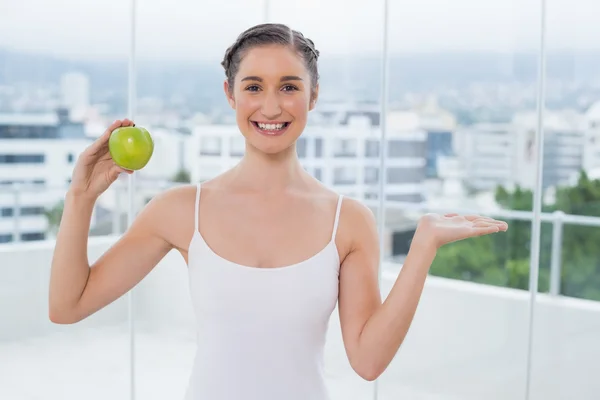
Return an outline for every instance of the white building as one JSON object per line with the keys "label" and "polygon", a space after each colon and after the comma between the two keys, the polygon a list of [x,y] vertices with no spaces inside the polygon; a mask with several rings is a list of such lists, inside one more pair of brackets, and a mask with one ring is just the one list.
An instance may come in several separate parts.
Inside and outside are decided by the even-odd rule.
{"label": "white building", "polygon": [[[542,186],[545,188],[564,185],[570,185],[584,166],[584,153],[586,130],[584,115],[571,110],[558,111],[546,112],[544,116],[543,172],[542,177]],[[534,188],[538,156],[536,152],[535,133],[537,125],[537,114],[533,112],[516,114],[513,121],[515,139],[517,144],[515,163],[517,169],[518,181],[523,187]]]}
{"label": "white building", "polygon": [[585,115],[586,133],[583,158],[583,164],[586,171],[595,171],[600,169],[600,101],[598,101],[588,109]]}
{"label": "white building", "polygon": [[83,125],[74,124],[56,114],[48,114],[20,114],[0,115],[0,243],[19,241],[41,240],[47,237],[48,229],[48,221],[44,214],[45,210],[51,208],[63,199],[76,160],[79,154],[90,142],[83,134]]}
{"label": "white building", "polygon": [[[537,125],[537,116],[535,112],[516,114],[510,123],[483,123],[459,129],[457,133],[456,149],[465,173],[464,179],[468,187],[477,190],[494,190],[497,185],[511,187],[517,184],[524,188],[532,189],[535,184],[538,157],[535,136]],[[581,115],[573,111],[545,112],[543,156],[543,179],[542,183],[544,188],[560,185],[568,185],[583,167],[585,127]]]}
{"label": "white building", "polygon": [[[359,199],[376,199],[378,194],[379,170],[379,157],[381,132],[378,119],[374,119],[364,115],[355,115],[335,124],[309,124],[297,143],[297,151],[302,163],[306,170],[326,185],[345,195]],[[386,195],[389,200],[419,202],[423,199],[426,159],[425,149],[426,133],[418,127],[418,118],[412,113],[392,112],[388,117],[386,172]],[[195,127],[193,134],[193,145],[191,178],[193,182],[200,182],[212,178],[237,164],[245,152],[245,141],[236,125],[206,125]]]}
{"label": "white building", "polygon": [[492,190],[499,184],[505,185],[513,181],[516,172],[515,163],[515,140],[513,126],[509,124],[482,123],[457,130],[455,148],[461,163],[465,182],[468,188],[478,190]]}
{"label": "white building", "polygon": [[138,173],[140,177],[145,179],[168,180],[172,180],[179,171],[184,170],[188,172],[192,169],[192,161],[191,163],[193,136],[184,134],[162,128],[153,128],[150,126],[147,128],[153,139],[154,143],[154,152],[148,164]]}
{"label": "white building", "polygon": [[77,115],[78,117],[84,114],[89,108],[91,99],[90,94],[90,82],[88,76],[79,72],[71,72],[62,75],[60,80],[61,106],[67,108],[72,115]]}

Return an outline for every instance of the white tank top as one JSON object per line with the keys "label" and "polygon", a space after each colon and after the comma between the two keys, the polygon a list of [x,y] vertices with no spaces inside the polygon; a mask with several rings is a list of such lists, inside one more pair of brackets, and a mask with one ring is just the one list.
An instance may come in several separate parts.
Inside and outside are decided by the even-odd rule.
{"label": "white tank top", "polygon": [[337,303],[340,261],[335,240],[342,200],[339,195],[330,241],[322,250],[301,262],[278,268],[257,268],[241,265],[222,258],[210,249],[200,233],[198,212],[201,188],[198,184],[195,207],[195,230],[188,251],[188,267],[190,291],[197,323],[197,349],[185,400],[329,400],[325,383],[323,362],[325,339],[330,317]]}

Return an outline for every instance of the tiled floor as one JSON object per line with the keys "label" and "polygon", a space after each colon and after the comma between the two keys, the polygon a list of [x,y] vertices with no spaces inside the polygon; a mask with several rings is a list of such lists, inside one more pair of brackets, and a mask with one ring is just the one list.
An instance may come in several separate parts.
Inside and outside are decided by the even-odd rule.
{"label": "tiled floor", "polygon": [[[127,326],[113,328],[91,329],[75,329],[35,339],[0,343],[0,400],[124,400],[129,399],[129,338]],[[172,331],[154,332],[138,327],[136,334],[135,358],[136,400],[174,400],[183,399],[195,351],[194,337],[188,333]],[[335,344],[327,348],[327,378],[333,400],[364,400],[373,398],[373,383],[362,380],[349,368],[343,348]],[[442,397],[398,387],[393,392],[405,396],[395,398],[418,400],[438,400]],[[445,395],[444,400],[452,399]],[[388,386],[386,393],[391,393]]]}

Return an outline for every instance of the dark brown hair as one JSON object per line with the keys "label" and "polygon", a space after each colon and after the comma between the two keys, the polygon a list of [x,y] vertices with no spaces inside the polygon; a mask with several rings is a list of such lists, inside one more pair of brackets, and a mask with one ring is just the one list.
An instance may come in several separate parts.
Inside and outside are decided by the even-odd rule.
{"label": "dark brown hair", "polygon": [[231,91],[233,89],[235,77],[239,69],[240,63],[246,52],[252,48],[265,45],[276,45],[289,46],[295,50],[302,58],[311,77],[311,87],[313,95],[319,79],[317,61],[318,63],[319,52],[315,47],[313,41],[307,38],[301,33],[290,28],[284,24],[270,23],[265,23],[254,26],[241,33],[233,44],[226,50],[224,58],[221,64],[225,70],[226,77]]}

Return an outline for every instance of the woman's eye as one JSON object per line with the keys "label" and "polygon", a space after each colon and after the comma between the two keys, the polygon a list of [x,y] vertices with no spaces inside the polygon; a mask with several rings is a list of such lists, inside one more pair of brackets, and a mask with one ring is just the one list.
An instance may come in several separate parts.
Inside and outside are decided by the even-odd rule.
{"label": "woman's eye", "polygon": [[247,87],[246,90],[251,91],[255,91],[259,90],[259,87],[256,85],[251,85]]}
{"label": "woman's eye", "polygon": [[285,91],[293,91],[298,89],[295,86],[291,85],[285,85],[284,87]]}

